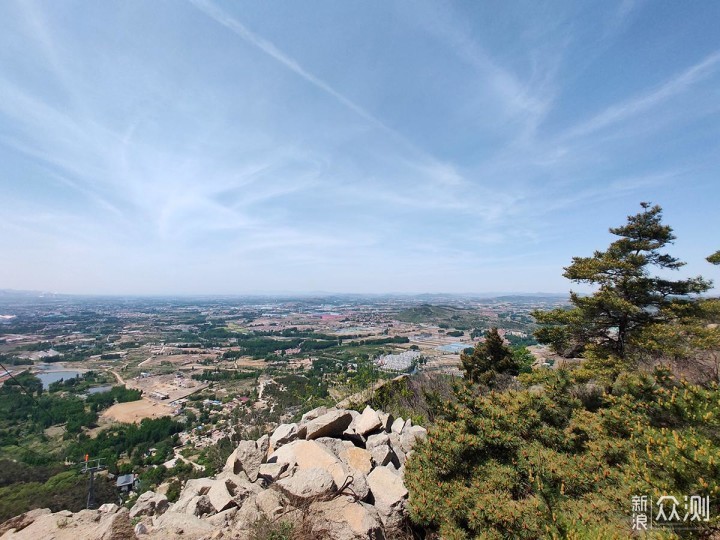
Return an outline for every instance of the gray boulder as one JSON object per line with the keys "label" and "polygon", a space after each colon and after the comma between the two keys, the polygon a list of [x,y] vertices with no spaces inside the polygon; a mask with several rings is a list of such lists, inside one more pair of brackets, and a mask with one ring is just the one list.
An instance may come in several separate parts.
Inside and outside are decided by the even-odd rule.
{"label": "gray boulder", "polygon": [[306,426],[299,427],[298,424],[293,423],[291,424],[282,424],[277,427],[269,439],[270,445],[273,451],[290,442],[299,438],[304,438],[306,431]]}
{"label": "gray boulder", "polygon": [[425,440],[427,437],[427,431],[424,427],[418,426],[411,426],[409,427],[405,427],[400,437],[400,444],[401,448],[406,454],[411,451],[418,440]]}
{"label": "gray boulder", "polygon": [[291,502],[298,502],[310,499],[316,499],[333,493],[337,488],[336,484],[331,474],[323,468],[310,468],[298,470],[294,476],[281,479],[273,485],[289,498]]}
{"label": "gray boulder", "polygon": [[130,519],[141,516],[150,516],[163,514],[168,509],[169,505],[167,498],[163,495],[154,493],[153,491],[147,491],[140,495],[131,509],[129,515]]}
{"label": "gray boulder", "polygon": [[288,463],[265,463],[260,466],[259,473],[259,477],[266,481],[267,483],[271,483],[277,480],[288,467]]}
{"label": "gray boulder", "polygon": [[360,472],[367,475],[372,469],[372,454],[365,449],[354,447],[350,448],[347,448],[341,457],[344,462],[351,470]]}
{"label": "gray boulder", "polygon": [[408,494],[401,477],[385,467],[376,467],[367,477],[370,488],[374,501],[374,505],[381,517],[383,523],[386,527],[391,528],[399,527],[406,518],[406,502]]}
{"label": "gray boulder", "polygon": [[282,447],[272,454],[267,460],[271,463],[286,463],[291,471],[295,468],[299,471],[304,469],[317,468],[322,468],[330,473],[337,486],[343,486],[349,473],[347,466],[325,446],[315,441],[301,440],[297,440]]}
{"label": "gray boulder", "polygon": [[335,410],[327,413],[313,420],[309,421],[306,425],[307,432],[305,437],[309,440],[316,439],[322,437],[340,437],[352,420],[352,416],[348,411],[342,410]]}
{"label": "gray boulder", "polygon": [[256,442],[256,447],[263,457],[263,463],[266,458],[269,452],[270,444],[270,438],[268,434],[263,434]]}
{"label": "gray boulder", "polygon": [[260,465],[265,462],[267,449],[263,450],[258,447],[255,441],[250,440],[248,441],[240,441],[238,446],[229,457],[226,463],[225,470],[237,474],[242,471],[246,473],[250,481],[255,482],[258,476]]}
{"label": "gray boulder", "polygon": [[382,412],[377,412],[381,422],[381,427],[386,433],[390,433],[392,425],[394,421],[394,417],[391,414]]}
{"label": "gray boulder", "polygon": [[342,440],[336,438],[330,437],[322,437],[314,440],[327,448],[337,457],[342,459],[342,455],[346,452],[346,446],[344,445]]}
{"label": "gray boulder", "polygon": [[384,433],[377,433],[379,434],[372,435],[367,438],[366,445],[366,449],[370,451],[373,447],[387,445],[391,442],[388,434]]}
{"label": "gray boulder", "polygon": [[287,504],[281,491],[274,489],[268,489],[259,493],[255,498],[255,504],[258,510],[271,519],[272,519],[284,513]]}
{"label": "gray boulder", "polygon": [[382,525],[381,517],[378,511],[371,505],[360,502],[354,502],[345,497],[340,497],[327,501],[315,502],[311,504],[308,514],[311,524],[312,532],[319,537],[327,537],[336,540],[380,540],[385,538]]}
{"label": "gray boulder", "polygon": [[311,410],[302,415],[301,422],[304,424],[310,421],[320,417],[328,412],[328,408],[324,406],[319,407]]}
{"label": "gray boulder", "polygon": [[117,504],[113,503],[106,503],[102,505],[101,505],[98,510],[101,513],[116,513],[119,509],[120,508]]}
{"label": "gray boulder", "polygon": [[[261,511],[256,503],[256,500],[259,495],[253,494],[244,500],[234,518],[234,529],[241,534],[251,528],[254,523],[261,519],[262,515]],[[264,493],[271,490],[266,490],[261,493]]]}
{"label": "gray boulder", "polygon": [[[201,478],[188,480],[185,485],[178,500],[170,507],[170,512],[177,513],[183,513],[194,514],[196,503],[198,497],[206,495],[215,481],[208,478]],[[192,503],[192,509],[190,507]]]}
{"label": "gray boulder", "polygon": [[382,425],[381,420],[377,412],[367,405],[361,414],[357,419],[353,421],[353,428],[356,433],[365,436],[380,429]]}
{"label": "gray boulder", "polygon": [[237,504],[231,492],[229,491],[225,481],[221,480],[216,480],[207,493],[207,497],[212,505],[215,512],[219,513],[229,509],[238,505]]}
{"label": "gray boulder", "polygon": [[380,445],[373,447],[370,451],[373,462],[378,466],[384,466],[397,461],[397,457],[389,445]]}

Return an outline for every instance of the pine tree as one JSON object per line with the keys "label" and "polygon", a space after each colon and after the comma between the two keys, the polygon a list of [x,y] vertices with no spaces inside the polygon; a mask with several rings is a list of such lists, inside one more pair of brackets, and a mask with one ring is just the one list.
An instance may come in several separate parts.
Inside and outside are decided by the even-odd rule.
{"label": "pine tree", "polygon": [[481,383],[493,387],[497,374],[506,373],[516,376],[519,372],[519,367],[511,349],[505,345],[503,339],[499,334],[497,328],[493,328],[486,334],[484,342],[478,343],[471,354],[462,353],[461,362],[466,380],[475,383]]}
{"label": "pine tree", "polygon": [[565,268],[564,276],[576,283],[585,283],[598,287],[594,294],[586,296],[571,292],[571,309],[557,309],[533,314],[542,327],[535,333],[539,341],[553,345],[558,352],[579,352],[588,347],[597,355],[626,360],[636,344],[633,339],[651,325],[664,322],[684,306],[692,305],[693,295],[707,291],[712,283],[698,277],[674,281],[652,275],[649,269],[676,270],[686,264],[660,250],[675,240],[671,227],[662,224],[662,208],[644,202],[640,213],[629,217],[626,225],[610,229],[611,233],[619,237],[606,251],[597,251],[590,257],[574,257],[571,265]]}

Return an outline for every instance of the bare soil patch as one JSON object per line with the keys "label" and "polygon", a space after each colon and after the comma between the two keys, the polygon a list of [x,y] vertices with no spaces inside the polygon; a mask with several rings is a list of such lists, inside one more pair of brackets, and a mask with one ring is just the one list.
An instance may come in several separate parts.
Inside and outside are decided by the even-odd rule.
{"label": "bare soil patch", "polygon": [[118,422],[135,423],[139,422],[145,418],[159,418],[165,416],[171,416],[173,413],[173,407],[147,398],[142,398],[141,400],[130,402],[116,404],[107,409],[102,415],[102,417]]}

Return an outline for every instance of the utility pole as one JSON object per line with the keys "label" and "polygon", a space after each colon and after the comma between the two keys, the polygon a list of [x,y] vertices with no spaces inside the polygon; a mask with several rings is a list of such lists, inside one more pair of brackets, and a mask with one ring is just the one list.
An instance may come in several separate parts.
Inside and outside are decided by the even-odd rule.
{"label": "utility pole", "polygon": [[89,473],[89,480],[87,501],[86,508],[89,509],[94,509],[95,505],[94,482],[94,476],[96,472],[107,469],[103,464],[102,466],[101,459],[88,460],[90,455],[86,454],[83,468],[81,472],[85,473]]}

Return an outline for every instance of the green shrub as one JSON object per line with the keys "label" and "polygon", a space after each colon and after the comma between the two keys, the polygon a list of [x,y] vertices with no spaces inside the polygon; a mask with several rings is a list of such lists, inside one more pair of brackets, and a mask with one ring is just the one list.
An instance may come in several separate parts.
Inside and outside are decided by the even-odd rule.
{"label": "green shrub", "polygon": [[427,441],[418,446],[407,466],[405,479],[410,495],[410,512],[414,522],[438,531],[443,538],[627,537],[629,533],[632,495],[688,494],[709,495],[713,506],[707,528],[719,525],[720,463],[720,393],[717,384],[704,388],[675,380],[667,372],[657,371],[654,375],[626,374],[620,377],[611,394],[605,395],[599,410],[589,410],[573,394],[577,382],[563,371],[545,375],[542,389],[494,392],[481,396],[468,384],[458,390],[458,402],[447,406],[446,418],[430,430]]}

